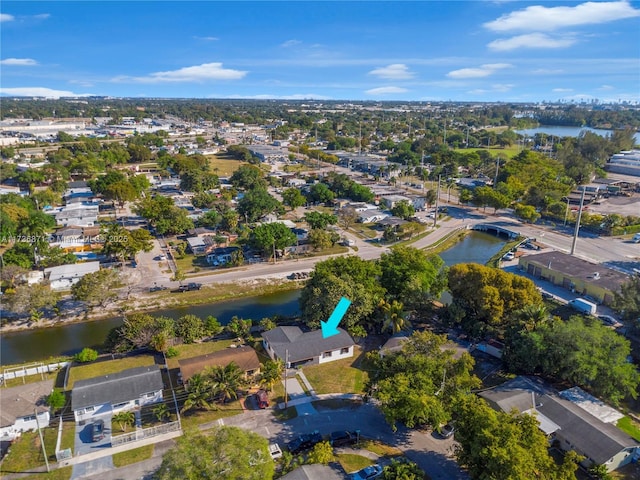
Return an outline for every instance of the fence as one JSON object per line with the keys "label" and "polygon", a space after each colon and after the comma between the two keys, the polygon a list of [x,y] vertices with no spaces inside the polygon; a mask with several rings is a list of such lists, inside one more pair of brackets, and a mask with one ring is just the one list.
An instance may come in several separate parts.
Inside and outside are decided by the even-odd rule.
{"label": "fence", "polygon": [[112,436],[111,441],[111,446],[114,447],[125,444],[138,441],[174,431],[178,431],[181,429],[179,421],[169,423],[143,429],[136,430],[136,431],[116,436]]}
{"label": "fence", "polygon": [[44,365],[42,362],[16,367],[5,368],[0,376],[0,385],[4,384],[6,380],[21,378],[32,375],[42,374],[54,372],[67,366],[70,362],[61,362]]}

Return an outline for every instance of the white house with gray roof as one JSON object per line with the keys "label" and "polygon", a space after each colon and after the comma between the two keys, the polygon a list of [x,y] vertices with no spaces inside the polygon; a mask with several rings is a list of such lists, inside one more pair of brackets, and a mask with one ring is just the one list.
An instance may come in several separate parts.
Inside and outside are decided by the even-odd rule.
{"label": "white house with gray roof", "polygon": [[494,389],[479,393],[494,409],[509,412],[515,409],[522,413],[536,415],[540,428],[552,442],[557,442],[558,446],[566,451],[572,450],[585,457],[581,464],[587,468],[594,464],[605,465],[609,473],[631,462],[640,451],[640,443],[612,424],[604,422],[576,404],[563,398],[549,390],[541,390],[531,383],[523,382],[523,377],[518,377]]}
{"label": "white house with gray roof", "polygon": [[114,413],[127,410],[133,410],[144,405],[156,403],[163,400],[163,382],[161,372],[157,366],[147,366],[134,368],[115,373],[78,381],[73,385],[71,403],[76,422],[88,420],[95,416]]}
{"label": "white house with gray roof", "polygon": [[90,273],[94,273],[100,270],[100,261],[94,261],[92,262],[88,262],[64,265],[46,268],[44,270],[44,277],[48,279],[52,290],[62,290],[69,289],[83,277]]}
{"label": "white house with gray roof", "polygon": [[306,364],[320,364],[351,357],[353,356],[355,343],[348,333],[342,329],[338,327],[339,334],[324,338],[321,330],[303,332],[298,326],[281,326],[263,333],[263,346],[270,357],[274,360],[288,361],[289,367],[294,367]]}

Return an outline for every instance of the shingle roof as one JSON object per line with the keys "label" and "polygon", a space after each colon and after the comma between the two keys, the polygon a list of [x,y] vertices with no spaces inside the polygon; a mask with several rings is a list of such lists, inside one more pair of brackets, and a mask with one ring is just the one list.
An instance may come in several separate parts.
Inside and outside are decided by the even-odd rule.
{"label": "shingle roof", "polygon": [[281,477],[281,480],[339,480],[344,478],[336,469],[326,465],[314,464],[310,465],[304,465]]}
{"label": "shingle roof", "polygon": [[45,396],[49,395],[53,389],[53,380],[40,381],[42,382],[31,383],[10,388],[3,388],[0,392],[0,427],[10,426],[14,424],[16,419],[24,416],[33,415],[36,409],[40,412],[48,410],[43,400]]}
{"label": "shingle roof", "polygon": [[[537,392],[535,396],[535,410],[561,428],[556,432],[569,442],[580,453],[586,455],[595,463],[604,464],[615,455],[626,448],[640,447],[638,442],[612,424],[605,423],[573,403],[552,393],[541,394]],[[481,392],[480,396],[496,404],[504,411],[508,412],[515,408],[521,412],[532,410],[532,393],[536,388],[513,388],[512,382],[506,382],[510,385],[502,386],[492,390]]]}
{"label": "shingle roof", "polygon": [[207,367],[214,366],[225,366],[233,362],[237,364],[244,372],[260,369],[260,363],[255,350],[247,345],[239,348],[229,348],[216,352],[182,360],[179,361],[180,370],[184,381],[188,381],[195,373],[198,373]]}
{"label": "shingle roof", "polygon": [[163,389],[162,375],[157,366],[146,366],[133,368],[116,373],[101,376],[75,382],[72,392],[72,410],[108,403],[115,404],[133,400],[139,398],[142,394],[154,392]]}
{"label": "shingle roof", "polygon": [[284,359],[288,350],[288,355],[289,361],[293,363],[315,357],[319,357],[323,352],[332,351],[353,346],[355,343],[348,333],[342,329],[338,327],[339,334],[323,338],[321,329],[308,332],[304,332],[298,327],[289,327],[281,327],[262,333],[262,336],[276,353],[278,357]]}

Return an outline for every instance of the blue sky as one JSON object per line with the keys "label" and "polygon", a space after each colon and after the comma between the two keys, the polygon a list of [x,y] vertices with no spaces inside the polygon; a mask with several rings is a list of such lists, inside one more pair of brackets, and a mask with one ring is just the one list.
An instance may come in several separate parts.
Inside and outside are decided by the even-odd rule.
{"label": "blue sky", "polygon": [[565,100],[640,101],[640,1],[569,2],[563,1],[475,1],[317,2],[183,2],[163,1],[59,2],[3,1],[0,5],[0,91],[3,95],[52,96],[99,95],[128,97],[323,99],[349,100],[482,101],[528,102]]}

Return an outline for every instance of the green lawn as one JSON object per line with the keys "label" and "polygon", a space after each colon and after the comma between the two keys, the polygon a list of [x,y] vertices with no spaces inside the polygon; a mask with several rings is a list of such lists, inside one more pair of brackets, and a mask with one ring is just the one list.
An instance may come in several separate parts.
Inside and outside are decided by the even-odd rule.
{"label": "green lawn", "polygon": [[626,416],[617,421],[617,426],[623,431],[628,434],[636,440],[640,442],[640,424],[628,416]]}
{"label": "green lawn", "polygon": [[[500,153],[505,154],[508,158],[512,158],[521,152],[521,148],[517,145],[513,145],[506,147],[492,146],[488,149],[490,153],[494,156]],[[482,148],[478,147],[479,148],[459,148],[453,150],[460,152],[473,152],[477,150],[487,150],[486,146]]]}
{"label": "green lawn", "polygon": [[215,404],[218,410],[212,410],[208,411],[204,410],[191,411],[181,415],[182,426],[184,430],[192,429],[196,429],[199,425],[213,422],[221,418],[237,415],[243,413],[243,410],[239,400],[234,401],[223,405]]}
{"label": "green lawn", "polygon": [[359,394],[364,393],[364,389],[365,385],[368,380],[368,374],[365,370],[361,369],[365,364],[365,355],[359,347],[355,347],[354,357],[335,361],[324,364],[308,366],[303,368],[304,373],[317,394],[336,393],[352,393]]}
{"label": "green lawn", "polygon": [[[0,472],[4,473],[17,472],[27,472],[31,469],[45,465],[45,460],[39,435],[37,431],[24,432],[11,446],[9,452],[5,457],[0,468]],[[57,437],[57,421],[54,426],[42,429],[46,452],[50,463],[56,461],[55,456],[55,449]]]}
{"label": "green lawn", "polygon": [[155,365],[154,355],[136,355],[119,359],[103,361],[96,361],[85,364],[75,365],[71,368],[68,381],[67,390],[71,390],[76,381],[119,372],[136,367]]}
{"label": "green lawn", "polygon": [[207,155],[207,159],[209,160],[209,170],[219,176],[225,177],[230,175],[234,172],[241,166],[248,163],[234,159],[226,154],[216,154],[214,155]]}
{"label": "green lawn", "polygon": [[42,375],[38,374],[14,379],[9,379],[5,381],[4,386],[7,387],[13,387],[22,385],[27,384],[36,383],[41,381],[52,380],[55,382],[57,378],[59,372],[49,372]]}
{"label": "green lawn", "polygon": [[354,454],[337,454],[336,457],[338,461],[347,473],[355,472],[370,465],[374,464],[374,462],[366,457],[360,455]]}
{"label": "green lawn", "polygon": [[360,447],[364,449],[368,450],[382,457],[382,456],[393,457],[402,455],[402,451],[399,449],[383,443],[376,440],[366,440],[360,443]]}
{"label": "green lawn", "polygon": [[152,444],[122,452],[121,453],[117,453],[112,456],[114,465],[117,468],[143,461],[152,457],[154,449],[154,445]]}
{"label": "green lawn", "polygon": [[38,480],[42,479],[47,480],[67,480],[71,478],[72,471],[73,467],[70,466],[59,469],[53,470],[48,473],[42,473],[21,477],[20,476],[21,480]]}

